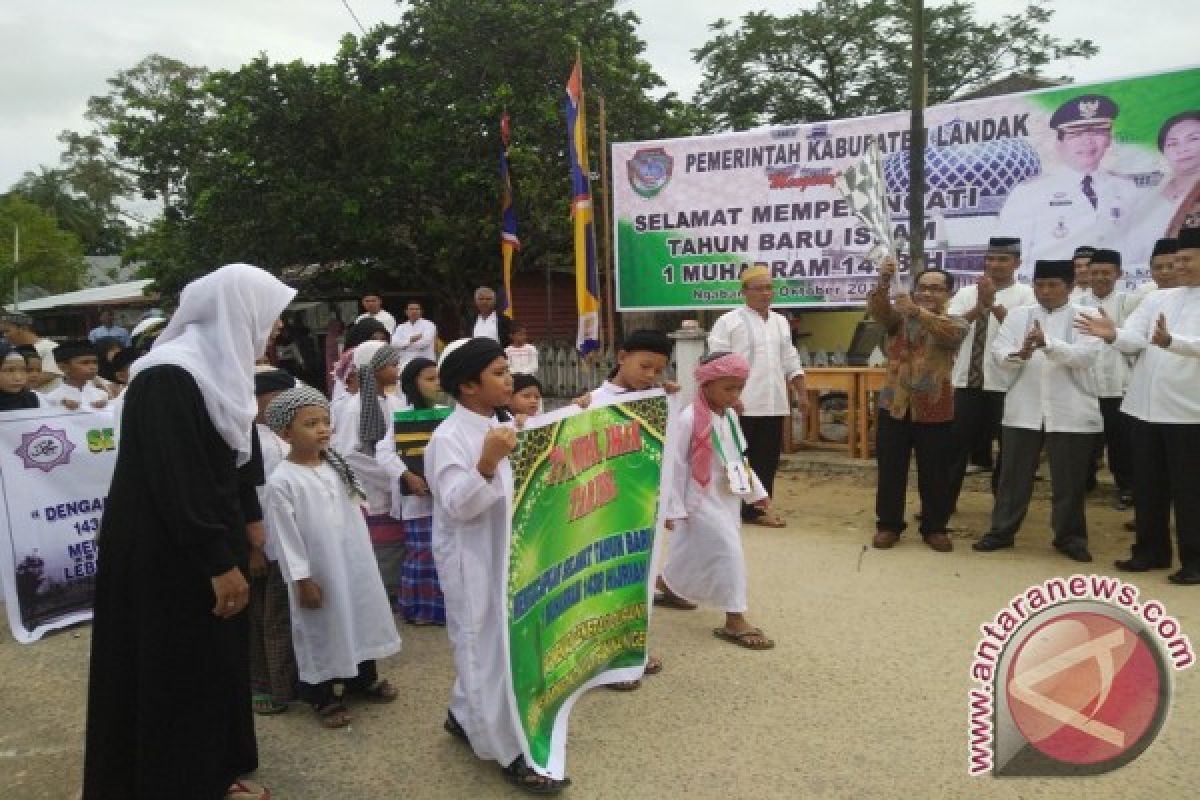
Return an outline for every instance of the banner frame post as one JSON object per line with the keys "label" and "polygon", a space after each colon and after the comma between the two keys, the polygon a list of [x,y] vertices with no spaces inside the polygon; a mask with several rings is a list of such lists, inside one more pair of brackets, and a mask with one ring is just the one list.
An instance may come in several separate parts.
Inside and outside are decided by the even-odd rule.
{"label": "banner frame post", "polygon": [[911,99],[909,169],[910,178],[908,202],[909,218],[909,273],[915,285],[915,277],[924,265],[924,250],[925,155],[926,145],[924,115],[925,95],[924,38],[924,15],[923,0],[912,0],[912,60],[910,76]]}

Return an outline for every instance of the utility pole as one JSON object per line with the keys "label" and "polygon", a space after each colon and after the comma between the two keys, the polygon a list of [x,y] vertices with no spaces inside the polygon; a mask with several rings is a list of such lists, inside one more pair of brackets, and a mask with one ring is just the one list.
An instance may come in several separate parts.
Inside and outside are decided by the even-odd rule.
{"label": "utility pole", "polygon": [[19,225],[14,222],[14,239],[13,262],[13,311],[19,311],[19,286],[18,282],[17,269],[19,258]]}
{"label": "utility pole", "polygon": [[924,115],[926,82],[924,60],[924,17],[923,0],[912,0],[912,59],[910,79],[911,103],[909,165],[909,251],[910,275],[915,286],[915,277],[924,267],[924,222],[925,156],[926,144]]}

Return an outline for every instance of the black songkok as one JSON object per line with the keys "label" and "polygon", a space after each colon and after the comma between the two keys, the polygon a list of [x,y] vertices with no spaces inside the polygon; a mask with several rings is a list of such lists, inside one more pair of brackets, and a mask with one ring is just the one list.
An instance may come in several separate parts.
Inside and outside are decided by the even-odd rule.
{"label": "black songkok", "polygon": [[1178,250],[1191,249],[1200,249],[1200,227],[1183,228],[1178,235],[1177,240],[1177,244]]}
{"label": "black songkok", "polygon": [[453,396],[458,398],[461,385],[468,382],[478,380],[484,370],[495,360],[505,355],[498,342],[488,337],[476,337],[467,340],[460,344],[452,343],[443,356],[439,365],[439,380],[443,390]]}
{"label": "black songkok", "polygon": [[1021,239],[1014,237],[990,237],[987,250],[990,253],[1016,256],[1019,257],[1021,252]]}
{"label": "black songkok", "polygon": [[1178,241],[1174,238],[1163,238],[1156,241],[1152,254],[1152,258],[1164,255],[1174,255],[1178,250]]}
{"label": "black songkok", "polygon": [[1069,285],[1074,285],[1074,266],[1071,260],[1037,260],[1035,266],[1033,280],[1060,278]]}
{"label": "black songkok", "polygon": [[254,376],[254,387],[255,395],[259,396],[275,392],[288,390],[296,387],[296,380],[291,374],[281,369],[269,369],[256,372]]}

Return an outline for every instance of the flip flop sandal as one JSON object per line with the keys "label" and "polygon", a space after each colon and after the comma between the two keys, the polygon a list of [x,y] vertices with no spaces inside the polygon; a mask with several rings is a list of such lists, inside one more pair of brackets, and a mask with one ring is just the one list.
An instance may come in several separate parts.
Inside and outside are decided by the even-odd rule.
{"label": "flip flop sandal", "polygon": [[557,795],[572,783],[569,778],[557,779],[548,778],[539,774],[526,763],[524,756],[519,756],[514,762],[502,770],[509,782],[518,788],[530,794],[545,795]]}
{"label": "flip flop sandal", "polygon": [[275,715],[288,711],[289,704],[276,702],[272,696],[268,694],[254,694],[252,700],[252,706],[254,713],[261,715]]}
{"label": "flip flop sandal", "polygon": [[352,719],[347,708],[341,702],[335,702],[323,707],[315,709],[322,726],[327,729],[336,729],[346,727],[352,723]]}
{"label": "flip flop sandal", "polygon": [[224,800],[271,800],[271,793],[269,789],[265,787],[258,787],[240,780],[233,783],[226,792],[224,796]]}
{"label": "flip flop sandal", "polygon": [[465,730],[457,720],[452,713],[448,711],[446,719],[443,724],[443,727],[446,732],[459,739],[463,742],[469,744],[469,737]]}
{"label": "flip flop sandal", "polygon": [[[761,629],[754,628],[737,633],[721,628],[715,628],[713,633],[717,638],[751,650],[768,650],[775,647],[775,642],[765,637]],[[756,643],[748,641],[749,637],[762,637],[763,641]]]}
{"label": "flip flop sandal", "polygon": [[655,592],[653,599],[654,606],[684,611],[697,609],[698,605],[685,600],[677,596],[663,592]]}
{"label": "flip flop sandal", "polygon": [[355,695],[376,703],[384,704],[394,702],[398,696],[398,690],[385,679],[380,679],[367,688],[356,690],[352,692]]}
{"label": "flip flop sandal", "polygon": [[782,528],[787,527],[787,522],[772,514],[764,514],[745,520],[749,524],[757,525],[772,528]]}

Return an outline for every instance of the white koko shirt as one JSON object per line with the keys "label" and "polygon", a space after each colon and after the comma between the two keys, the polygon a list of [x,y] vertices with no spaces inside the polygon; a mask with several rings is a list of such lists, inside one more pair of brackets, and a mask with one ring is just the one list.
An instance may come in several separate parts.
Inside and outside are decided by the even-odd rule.
{"label": "white koko shirt", "polygon": [[734,352],[746,358],[751,368],[741,399],[744,409],[742,416],[788,416],[790,412],[787,382],[804,373],[798,353],[792,343],[790,326],[782,315],[770,310],[766,319],[748,307],[742,307],[725,313],[717,320],[708,336],[708,347],[711,352]]}
{"label": "white koko shirt", "polygon": [[[1100,433],[1103,429],[1103,421],[1095,391],[1094,365],[1103,348],[1101,340],[1074,330],[1072,323],[1081,310],[1068,303],[1050,312],[1039,305],[1019,307],[1008,314],[992,346],[992,359],[997,366],[1011,376],[1012,382],[1005,399],[1002,424],[1007,427],[1068,433]],[[1047,345],[1034,351],[1030,359],[1022,360],[1012,355],[1020,350],[1026,335],[1035,320],[1040,324]]]}

